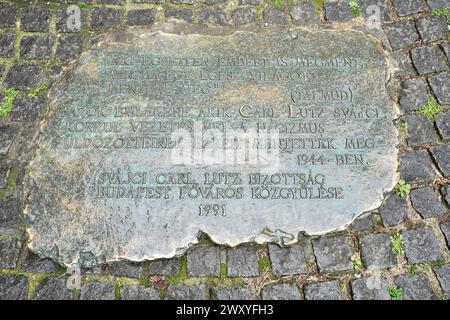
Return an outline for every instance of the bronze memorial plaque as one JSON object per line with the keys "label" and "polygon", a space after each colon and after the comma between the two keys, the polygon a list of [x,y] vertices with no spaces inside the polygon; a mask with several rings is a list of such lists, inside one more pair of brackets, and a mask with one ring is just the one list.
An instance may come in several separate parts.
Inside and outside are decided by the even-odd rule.
{"label": "bronze memorial plaque", "polygon": [[49,91],[50,112],[42,123],[38,151],[30,166],[26,215],[31,249],[66,265],[87,265],[122,259],[139,260],[169,257],[180,254],[196,241],[200,230],[217,243],[233,246],[246,241],[295,243],[299,232],[318,234],[344,228],[358,216],[379,206],[385,192],[393,188],[397,177],[397,135],[393,122],[396,112],[386,88],[389,77],[389,67],[382,47],[375,38],[356,30],[271,30],[256,32],[238,31],[224,35],[176,34],[135,30],[124,34],[106,36],[79,58]]}

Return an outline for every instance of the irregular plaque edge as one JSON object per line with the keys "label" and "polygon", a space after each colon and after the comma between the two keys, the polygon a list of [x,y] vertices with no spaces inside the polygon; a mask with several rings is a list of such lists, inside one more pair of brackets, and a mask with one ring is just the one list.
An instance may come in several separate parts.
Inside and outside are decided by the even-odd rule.
{"label": "irregular plaque edge", "polygon": [[[170,28],[170,21],[156,24],[150,28],[131,28],[122,33],[104,33],[94,38],[91,45],[82,52],[76,60],[72,60],[63,68],[63,72],[54,79],[47,95],[48,100],[51,101],[50,97],[59,84],[76,69],[80,66],[85,56],[103,44],[106,39],[109,45],[118,44],[127,37],[135,38],[137,30],[149,31],[149,35],[144,32],[145,36],[160,33],[172,35],[193,35],[214,37],[219,36],[232,36],[236,33],[256,33],[261,31],[266,32],[287,32],[290,37],[292,32],[298,31],[314,33],[335,32],[349,32],[358,33],[370,39],[383,55],[386,64],[385,81],[385,87],[392,109],[392,122],[399,118],[400,112],[398,104],[394,99],[392,93],[393,88],[389,88],[389,84],[394,74],[393,64],[382,40],[367,30],[354,29],[355,24],[342,23],[326,29],[316,28],[312,29],[303,27],[283,28],[263,28],[259,26],[252,29],[215,26],[195,25],[175,19],[171,21],[177,23],[177,28]],[[112,259],[98,262],[88,267],[124,260],[138,262],[181,257],[193,246],[199,243],[198,234],[202,233],[207,235],[215,245],[229,247],[234,247],[245,244],[256,244],[277,243],[282,246],[288,246],[297,243],[305,236],[310,237],[342,232],[354,223],[357,218],[376,210],[381,206],[388,193],[392,191],[399,177],[399,151],[398,147],[399,137],[399,132],[396,126],[392,124],[396,136],[392,138],[398,143],[393,147],[396,169],[391,182],[388,186],[381,188],[377,202],[361,213],[355,213],[350,221],[341,226],[319,232],[309,233],[300,229],[295,235],[279,230],[271,231],[266,227],[257,234],[248,237],[248,241],[232,241],[220,242],[211,235],[199,228],[190,241],[184,246],[176,248],[174,254],[153,256],[147,255],[136,257],[118,255]],[[24,193],[24,203],[23,216],[27,217],[30,204],[29,198],[31,197],[30,184],[33,180],[30,174],[34,162],[39,152],[43,129],[57,107],[50,103],[47,114],[38,122],[38,143],[34,154],[27,167],[23,189]],[[28,249],[42,257],[50,258],[56,262],[67,267],[75,265],[83,266],[84,261],[79,259],[75,262],[68,263],[60,260],[53,255],[46,255],[34,246],[32,229],[25,220],[26,232],[29,240],[27,245]],[[276,235],[277,232],[288,236],[286,241]],[[267,230],[274,232],[276,236],[268,235]],[[361,26],[360,20],[356,26]]]}

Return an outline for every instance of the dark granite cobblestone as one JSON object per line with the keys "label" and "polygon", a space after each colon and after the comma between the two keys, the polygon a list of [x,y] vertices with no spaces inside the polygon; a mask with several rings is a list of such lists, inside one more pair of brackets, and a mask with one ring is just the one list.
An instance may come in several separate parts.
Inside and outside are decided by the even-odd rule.
{"label": "dark granite cobblestone", "polygon": [[421,275],[400,275],[395,279],[395,283],[399,288],[403,289],[403,300],[434,300],[435,296],[432,290],[431,285],[429,281],[425,275],[419,274]]}
{"label": "dark granite cobblestone", "polygon": [[4,28],[13,27],[16,21],[16,18],[19,11],[19,7],[17,5],[8,3],[0,3],[0,28]]}
{"label": "dark granite cobblestone", "polygon": [[111,283],[95,282],[90,282],[82,284],[81,289],[81,293],[80,300],[115,300],[115,284]]}
{"label": "dark granite cobblestone", "polygon": [[241,245],[233,248],[227,249],[227,260],[228,276],[233,277],[251,277],[259,275],[258,258],[257,247],[250,245]]}
{"label": "dark granite cobblestone", "polygon": [[442,174],[446,177],[450,176],[450,145],[438,145],[431,148],[430,149],[430,150],[433,156],[437,163],[437,165]]}
{"label": "dark granite cobblestone", "polygon": [[49,29],[49,25],[51,13],[49,7],[39,6],[30,6],[25,8],[24,12],[20,21],[21,30],[31,32],[47,32]]}
{"label": "dark granite cobblestone", "polygon": [[332,281],[316,283],[305,285],[305,300],[340,300],[339,287],[339,282],[336,280]]}
{"label": "dark granite cobblestone", "polygon": [[2,34],[4,35],[0,35],[0,57],[10,57],[14,56],[14,44],[16,39],[16,35],[14,34]]}
{"label": "dark granite cobblestone", "polygon": [[72,300],[72,292],[67,286],[67,279],[63,278],[47,278],[38,284],[36,288],[36,293],[35,300]]}
{"label": "dark granite cobblestone", "polygon": [[442,253],[441,255],[439,244],[435,234],[430,227],[408,230],[403,231],[404,243],[405,248],[405,252],[408,262],[412,264],[418,263],[422,263],[433,262],[442,259]]}
{"label": "dark granite cobblestone", "polygon": [[8,269],[16,268],[19,255],[21,248],[21,244],[19,240],[15,239],[12,239],[8,240],[0,240],[0,269],[5,269],[10,268]]}
{"label": "dark granite cobblestone", "polygon": [[316,257],[318,266],[321,272],[330,272],[350,270],[353,268],[351,260],[351,254],[352,256],[350,245],[349,245],[345,236],[323,236],[318,239],[314,239],[312,243],[313,243],[314,253]]}
{"label": "dark granite cobblestone", "polygon": [[428,77],[428,80],[433,91],[439,103],[444,104],[450,104],[450,71],[445,71]]}
{"label": "dark granite cobblestone", "polygon": [[353,295],[353,300],[391,300],[388,292],[389,286],[387,280],[381,277],[377,276],[373,276],[371,277],[366,277],[354,280],[351,284]]}
{"label": "dark granite cobblestone", "polygon": [[160,296],[158,291],[155,289],[150,287],[146,287],[138,285],[126,285],[121,288],[121,299],[124,300],[160,300]]}
{"label": "dark granite cobblestone", "polygon": [[407,133],[406,140],[408,145],[413,147],[429,143],[433,143],[437,141],[437,136],[432,123],[424,116],[418,115],[409,115],[401,118],[407,125]]}
{"label": "dark granite cobblestone", "polygon": [[12,275],[0,275],[0,300],[22,300],[26,299],[28,288],[28,281],[26,277],[19,275],[20,276]]}
{"label": "dark granite cobblestone", "polygon": [[301,300],[302,298],[294,284],[288,283],[283,283],[279,284],[273,284],[264,286],[261,293],[261,298],[264,300]]}
{"label": "dark granite cobblestone", "polygon": [[400,156],[400,172],[401,176],[406,182],[413,183],[424,183],[432,181],[435,177],[435,173],[432,161],[429,155],[425,151],[421,150],[417,150],[417,151],[401,153]]}
{"label": "dark granite cobblestone", "polygon": [[445,214],[447,210],[442,203],[437,193],[430,187],[415,189],[411,191],[411,199],[412,205],[415,210],[420,213],[420,214],[424,219],[439,216]]}
{"label": "dark granite cobblestone", "polygon": [[407,212],[407,203],[405,198],[402,198],[394,194],[392,194],[386,198],[380,208],[380,213],[384,227],[392,227],[397,225],[401,223],[405,219]]}
{"label": "dark granite cobblestone", "polygon": [[252,300],[252,296],[248,288],[244,287],[235,287],[233,288],[212,288],[210,293],[211,299],[216,300]]}
{"label": "dark granite cobblestone", "polygon": [[395,266],[397,263],[397,258],[395,253],[392,248],[389,234],[375,234],[362,237],[360,240],[361,255],[362,261],[365,267],[370,270],[386,269]]}

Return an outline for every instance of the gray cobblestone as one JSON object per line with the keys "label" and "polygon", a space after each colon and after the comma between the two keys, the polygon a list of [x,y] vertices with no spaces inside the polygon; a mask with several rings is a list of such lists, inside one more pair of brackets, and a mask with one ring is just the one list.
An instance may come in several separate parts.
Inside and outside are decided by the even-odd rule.
{"label": "gray cobblestone", "polygon": [[19,65],[13,65],[10,69],[6,77],[5,86],[12,88],[16,88],[20,90],[29,90],[38,86],[46,82],[47,81],[46,76],[44,69],[40,66],[32,64],[23,64]]}
{"label": "gray cobblestone", "polygon": [[179,271],[180,267],[180,263],[179,258],[172,258],[170,259],[162,259],[151,261],[149,263],[149,275],[154,275],[175,276]]}
{"label": "gray cobblestone", "polygon": [[189,275],[194,277],[201,276],[216,276],[216,277],[220,275],[220,254],[219,247],[214,245],[204,244],[202,245],[197,245],[189,249],[187,253],[187,266]]}
{"label": "gray cobblestone", "polygon": [[0,269],[4,269],[8,268],[9,269],[16,268],[21,246],[20,242],[16,239],[12,239],[8,240],[0,240]]}
{"label": "gray cobblestone", "polygon": [[228,24],[228,20],[227,16],[226,11],[222,9],[217,9],[210,8],[206,9],[203,9],[198,12],[198,19],[200,23],[209,24],[213,24],[224,25]]}
{"label": "gray cobblestone", "polygon": [[241,245],[234,248],[227,249],[227,258],[228,276],[233,277],[237,277],[242,276],[248,277],[259,276],[258,258],[257,251],[256,247],[249,245]]}
{"label": "gray cobblestone", "polygon": [[174,284],[169,286],[166,291],[165,298],[167,300],[201,300],[205,299],[205,285],[201,284],[201,285]]}
{"label": "gray cobblestone", "polygon": [[430,150],[433,156],[437,163],[440,170],[445,177],[450,176],[450,145],[439,145],[432,147]]}
{"label": "gray cobblestone", "polygon": [[410,115],[400,118],[407,123],[407,135],[406,140],[408,145],[413,147],[418,146],[423,144],[436,142],[437,138],[433,125],[425,116],[417,115],[418,116],[413,115],[409,116]]}
{"label": "gray cobblestone", "polygon": [[121,296],[122,300],[159,300],[160,298],[158,291],[153,288],[149,287],[146,287],[138,285],[126,285],[121,288]]}
{"label": "gray cobblestone", "polygon": [[56,58],[60,60],[74,59],[78,57],[81,53],[83,49],[84,38],[80,36],[76,35],[68,35],[66,36],[62,36],[59,40],[58,46],[56,52]]}
{"label": "gray cobblestone", "polygon": [[351,283],[353,295],[353,300],[390,300],[390,296],[388,292],[389,286],[387,280],[381,277],[375,276],[366,277],[355,280]]}
{"label": "gray cobblestone", "polygon": [[35,300],[72,300],[72,294],[71,290],[67,286],[67,279],[63,278],[47,278],[38,284],[36,288],[36,293]]}
{"label": "gray cobblestone", "polygon": [[442,72],[435,75],[429,76],[428,79],[432,89],[437,98],[439,103],[444,104],[450,104],[450,71],[445,71],[447,72]]}
{"label": "gray cobblestone", "polygon": [[25,96],[17,96],[14,101],[13,105],[13,109],[11,113],[11,120],[21,122],[33,122],[38,120],[42,116],[43,116],[47,109],[47,102],[44,96],[40,94],[40,96],[31,97]]}
{"label": "gray cobblestone", "polygon": [[431,15],[420,19],[416,22],[416,26],[422,39],[426,43],[428,43],[440,40],[446,39],[448,32],[447,21],[443,18],[435,15]]}
{"label": "gray cobblestone", "polygon": [[12,57],[14,54],[14,44],[16,37],[14,34],[2,34],[4,35],[0,35],[0,57]]}
{"label": "gray cobblestone", "polygon": [[[447,246],[450,250],[450,222],[445,222],[440,225],[440,227],[441,229],[444,234],[447,244]],[[450,187],[448,189],[449,193],[450,191]]]}
{"label": "gray cobblestone", "polygon": [[216,300],[252,300],[252,296],[249,289],[246,287],[236,287],[232,288],[211,288],[211,299]]}
{"label": "gray cobblestone", "polygon": [[324,4],[325,16],[327,21],[348,21],[354,18],[354,16],[349,5],[349,2],[345,0],[336,0],[338,1],[330,2],[325,2]]}
{"label": "gray cobblestone", "polygon": [[23,264],[23,270],[26,272],[51,273],[61,271],[61,267],[50,259],[46,258],[42,258],[30,251],[27,251]]}
{"label": "gray cobblestone", "polygon": [[450,140],[450,111],[440,112],[436,115],[436,125],[441,136],[444,140]]}
{"label": "gray cobblestone", "polygon": [[450,263],[446,265],[437,267],[434,268],[434,272],[436,273],[438,280],[444,292],[448,295],[450,295]]}
{"label": "gray cobblestone", "polygon": [[290,12],[293,24],[296,25],[307,26],[319,23],[319,18],[312,3],[308,1],[304,3],[297,3],[291,7]]}
{"label": "gray cobblestone", "polygon": [[421,150],[417,150],[417,151],[401,153],[400,156],[400,170],[401,176],[406,182],[411,183],[419,183],[428,182],[434,179],[435,174],[433,169],[433,165],[431,160],[429,156],[426,152]]}
{"label": "gray cobblestone", "polygon": [[286,13],[280,9],[272,8],[265,15],[265,21],[270,24],[275,25],[286,25],[288,22],[288,17]]}
{"label": "gray cobblestone", "polygon": [[401,198],[394,194],[387,197],[380,208],[380,214],[382,218],[383,224],[386,227],[392,227],[397,225],[401,223],[405,219],[407,211],[406,200],[407,199]]}
{"label": "gray cobblestone", "polygon": [[190,9],[166,9],[165,12],[165,17],[171,17],[184,20],[188,22],[192,22],[193,18],[193,11]]}
{"label": "gray cobblestone", "polygon": [[447,69],[446,57],[442,51],[436,46],[422,46],[412,50],[411,52],[413,63],[420,75],[441,71]]}
{"label": "gray cobblestone", "polygon": [[26,299],[28,288],[28,281],[25,276],[7,275],[0,275],[0,300],[22,300]]}
{"label": "gray cobblestone", "polygon": [[336,280],[332,281],[318,283],[309,284],[305,286],[305,300],[340,300],[339,287],[339,282]]}
{"label": "gray cobblestone", "polygon": [[379,11],[375,12],[371,10],[370,10],[369,6],[377,6],[380,10],[380,15],[381,21],[388,21],[390,20],[390,16],[388,6],[388,0],[358,0],[358,2],[362,16],[367,19],[371,17],[371,16]]}
{"label": "gray cobblestone", "polygon": [[[10,217],[14,217],[8,210],[10,210],[10,205],[12,204],[7,204],[5,199],[0,199],[0,228],[4,225],[9,223],[10,219]],[[4,163],[0,163],[0,189],[2,189],[6,187],[11,170],[11,166],[8,164]]]}
{"label": "gray cobblestone", "polygon": [[364,214],[354,220],[353,222],[348,228],[349,231],[358,232],[363,231],[367,231],[373,229],[374,224],[374,220],[373,215],[370,211],[369,213]]}
{"label": "gray cobblestone", "polygon": [[99,7],[93,9],[91,13],[90,26],[91,30],[99,31],[100,30],[108,30],[113,29],[119,26],[120,18],[120,10],[112,8],[97,8]]}
{"label": "gray cobblestone", "polygon": [[276,284],[272,284],[264,286],[261,293],[263,300],[303,300],[294,284],[290,283],[278,283]]}
{"label": "gray cobblestone", "polygon": [[40,6],[30,6],[25,8],[24,12],[22,17],[20,26],[22,31],[39,32],[46,32],[49,30],[50,14],[50,9],[46,7]]}
{"label": "gray cobblestone", "polygon": [[255,22],[257,19],[257,13],[255,8],[252,7],[248,8],[244,7],[242,8],[237,8],[233,10],[232,15],[235,24],[238,25],[243,25]]}
{"label": "gray cobblestone", "polygon": [[117,262],[112,262],[110,265],[110,270],[112,275],[116,276],[134,278],[138,278],[140,277],[141,269],[141,263],[134,262],[128,261],[115,261]]}
{"label": "gray cobblestone", "polygon": [[115,296],[115,285],[112,283],[90,282],[82,284],[81,289],[81,293],[80,300],[114,300]]}
{"label": "gray cobblestone", "polygon": [[431,9],[446,9],[444,8],[450,7],[450,1],[448,0],[426,0],[428,5]]}
{"label": "gray cobblestone", "polygon": [[71,33],[74,32],[80,32],[84,23],[86,21],[88,13],[86,9],[81,8],[80,11],[80,24],[78,25],[72,24],[68,24],[69,19],[71,12],[72,11],[67,12],[67,8],[62,8],[64,9],[58,9],[56,12],[56,30],[59,32]]}
{"label": "gray cobblestone", "polygon": [[185,4],[189,5],[190,4],[194,4],[194,0],[171,0],[172,3],[179,4]]}
{"label": "gray cobblestone", "polygon": [[397,260],[396,255],[392,249],[390,238],[389,234],[375,234],[366,236],[360,239],[361,253],[362,260],[366,269],[373,270],[389,268],[394,266],[397,264]]}
{"label": "gray cobblestone", "polygon": [[403,300],[433,300],[435,297],[433,292],[429,281],[425,275],[400,275],[395,279],[395,283],[398,287],[403,289]]}
{"label": "gray cobblestone", "polygon": [[450,42],[447,42],[441,45],[441,46],[443,50],[446,55],[449,62],[450,62]]}
{"label": "gray cobblestone", "polygon": [[22,38],[20,45],[20,54],[22,58],[27,59],[48,59],[51,53],[51,49],[53,45],[53,39],[49,36],[30,36]]}
{"label": "gray cobblestone", "polygon": [[13,229],[18,228],[21,222],[20,202],[17,198],[8,196],[0,199],[0,228],[8,228]]}
{"label": "gray cobblestone", "polygon": [[421,263],[432,262],[443,258],[440,252],[438,240],[430,227],[427,227],[419,229],[407,230],[403,231],[404,243],[405,248],[405,252],[408,262],[412,264],[417,263]]}
{"label": "gray cobblestone", "polygon": [[402,16],[409,15],[421,12],[425,10],[425,7],[422,1],[423,0],[407,0],[409,1],[401,0],[393,0],[393,4],[396,11],[399,16]]}
{"label": "gray cobblestone", "polygon": [[155,19],[156,11],[152,9],[140,9],[136,10],[129,10],[127,13],[126,21],[127,25],[132,26],[137,26],[150,25],[154,23]]}
{"label": "gray cobblestone", "polygon": [[405,80],[401,82],[400,86],[399,103],[402,110],[406,112],[417,111],[419,110],[419,108],[426,104],[428,100],[427,85],[425,81],[420,79],[411,79],[409,80]]}
{"label": "gray cobblestone", "polygon": [[272,263],[272,271],[275,276],[287,275],[302,274],[307,272],[307,270],[303,248],[300,244],[296,244],[289,247],[281,247],[276,244],[269,244],[269,251],[270,259]]}
{"label": "gray cobblestone", "polygon": [[314,253],[317,259],[317,263],[319,267],[320,272],[329,272],[349,270],[353,268],[350,257],[351,257],[351,249],[344,236],[322,236],[321,238],[313,240]]}
{"label": "gray cobblestone", "polygon": [[262,0],[239,0],[239,4],[244,5],[260,5],[262,2]]}
{"label": "gray cobblestone", "polygon": [[420,213],[423,218],[430,218],[438,216],[445,214],[446,210],[438,196],[430,186],[425,188],[415,189],[411,191],[411,199],[412,205],[416,211]]}
{"label": "gray cobblestone", "polygon": [[15,126],[7,125],[0,125],[0,155],[4,155],[7,154],[11,146],[11,145],[17,134],[17,129]]}
{"label": "gray cobblestone", "polygon": [[382,26],[388,38],[390,44],[393,50],[397,50],[408,47],[414,43],[419,40],[419,36],[417,32],[413,21],[400,21]]}
{"label": "gray cobblestone", "polygon": [[18,11],[18,6],[14,4],[4,3],[0,3],[0,26],[1,28],[14,27]]}
{"label": "gray cobblestone", "polygon": [[[392,60],[396,63],[395,68],[395,76],[397,77],[402,76],[406,76],[415,75],[415,70],[413,66],[412,62],[407,52],[399,51],[395,51],[391,53]],[[421,97],[423,93],[421,90]],[[425,93],[426,95],[426,91],[425,89]]]}
{"label": "gray cobblestone", "polygon": [[227,2],[229,0],[203,0],[204,3],[208,5],[223,4]]}
{"label": "gray cobblestone", "polygon": [[116,5],[120,5],[125,4],[123,3],[127,0],[97,0],[97,4],[105,4]]}

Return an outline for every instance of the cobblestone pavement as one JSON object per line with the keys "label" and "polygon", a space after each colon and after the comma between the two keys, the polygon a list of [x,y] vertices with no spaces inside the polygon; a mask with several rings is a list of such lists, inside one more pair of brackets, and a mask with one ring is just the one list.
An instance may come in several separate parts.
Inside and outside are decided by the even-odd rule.
{"label": "cobblestone pavement", "polygon": [[[0,299],[308,299],[448,299],[450,292],[450,113],[450,47],[448,27],[450,15],[450,0],[365,0],[325,2],[321,1],[211,0],[86,0],[77,4],[81,9],[81,25],[67,28],[67,1],[1,1],[0,6],[0,113],[6,110],[0,119]],[[46,91],[65,64],[75,58],[99,33],[139,26],[148,26],[168,18],[176,18],[197,24],[241,26],[258,25],[284,28],[295,26],[317,28],[326,28],[339,23],[355,24],[373,16],[371,4],[378,6],[386,39],[385,44],[397,68],[390,84],[401,114],[397,122],[401,142],[399,159],[401,178],[405,181],[391,194],[387,194],[380,209],[363,215],[344,231],[322,236],[303,236],[298,244],[284,248],[274,245],[244,245],[234,248],[216,246],[203,234],[200,242],[180,258],[138,263],[124,261],[82,270],[81,289],[68,289],[67,284],[67,270],[47,259],[42,259],[26,249],[27,237],[21,214],[24,197],[22,186],[26,176],[27,163],[33,156],[38,123],[48,110]]]}

